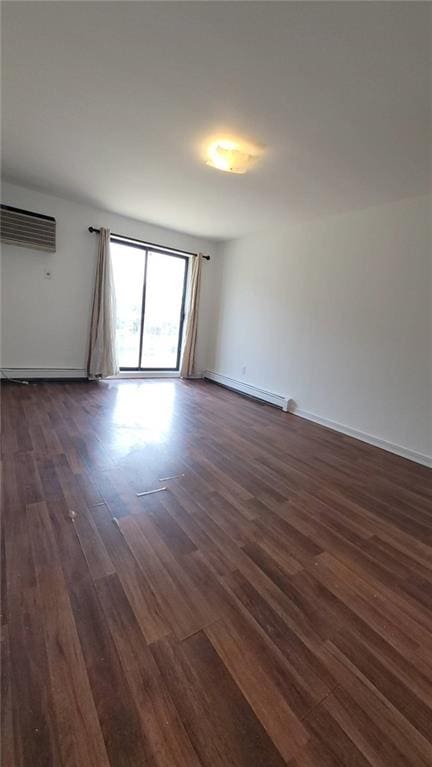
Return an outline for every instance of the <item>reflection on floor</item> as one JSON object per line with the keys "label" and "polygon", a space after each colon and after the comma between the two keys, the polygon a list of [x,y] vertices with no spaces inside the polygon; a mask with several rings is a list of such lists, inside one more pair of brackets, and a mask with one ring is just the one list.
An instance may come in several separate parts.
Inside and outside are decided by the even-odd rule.
{"label": "reflection on floor", "polygon": [[[5,386],[3,392],[4,533],[3,538],[3,765],[34,767],[38,765],[208,767],[289,765],[294,767],[431,765],[432,627],[432,472],[423,467],[206,383],[163,381]],[[174,475],[162,492],[137,498],[137,493],[162,487],[160,479]]]}

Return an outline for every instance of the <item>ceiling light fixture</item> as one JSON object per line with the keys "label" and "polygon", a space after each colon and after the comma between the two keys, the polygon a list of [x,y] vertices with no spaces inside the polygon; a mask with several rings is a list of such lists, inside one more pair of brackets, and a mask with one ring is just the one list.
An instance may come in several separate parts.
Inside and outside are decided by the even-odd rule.
{"label": "ceiling light fixture", "polygon": [[207,158],[206,163],[212,167],[222,171],[238,174],[243,174],[247,172],[257,159],[259,154],[259,149],[245,142],[228,139],[217,139],[211,141],[207,149]]}

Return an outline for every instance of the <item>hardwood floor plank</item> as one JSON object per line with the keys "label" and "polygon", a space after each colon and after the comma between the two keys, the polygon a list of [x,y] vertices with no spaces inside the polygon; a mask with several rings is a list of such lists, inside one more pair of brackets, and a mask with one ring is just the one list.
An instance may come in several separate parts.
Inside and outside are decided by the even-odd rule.
{"label": "hardwood floor plank", "polygon": [[[241,563],[238,569],[254,586],[257,590],[298,634],[303,640],[312,645],[321,643],[328,635],[328,618],[324,610],[320,615],[319,623],[310,622],[303,600],[296,599],[289,573],[283,571],[275,561],[256,544],[249,544],[242,548],[255,566],[255,571],[245,568]],[[331,629],[335,629],[334,622]]]}
{"label": "hardwood floor plank", "polygon": [[180,643],[161,640],[150,647],[194,747],[204,767],[224,767],[228,764],[234,767],[248,767],[252,764],[258,767],[282,767],[284,761],[254,714],[204,633],[200,632]]}
{"label": "hardwood floor plank", "polygon": [[321,740],[319,740],[312,735],[307,745],[296,758],[290,761],[288,767],[343,767],[343,763],[331,752],[326,744]]}
{"label": "hardwood floor plank", "polygon": [[113,575],[98,581],[96,586],[117,650],[123,670],[125,681],[130,687],[141,721],[142,728],[151,750],[149,759],[145,764],[178,767],[199,767],[200,762],[186,732],[177,710],[170,696],[152,655],[146,643],[126,595],[117,576]]}
{"label": "hardwood floor plank", "polygon": [[62,455],[56,467],[56,471],[63,493],[68,512],[72,517],[72,521],[93,579],[112,574],[115,570],[112,562],[97,529],[95,522],[82,493],[80,485],[69,467],[66,457]]}
{"label": "hardwood floor plank", "polygon": [[170,490],[169,492],[163,494],[161,501],[163,507],[176,522],[198,550],[205,553],[215,570],[219,573],[223,574],[229,570],[229,564],[226,559],[222,550],[213,539],[205,530],[193,513],[194,503],[191,499]]}
{"label": "hardwood floor plank", "polygon": [[23,505],[34,503],[43,499],[43,492],[33,457],[33,453],[17,453],[15,456],[15,467],[20,496]]}
{"label": "hardwood floor plank", "polygon": [[325,701],[323,706],[332,719],[346,734],[373,767],[386,767],[390,764],[394,767],[407,767],[407,758],[412,761],[413,749],[407,754],[402,744],[402,751],[399,747],[400,738],[391,739],[388,735],[380,720],[375,720],[368,711],[364,711],[350,695],[342,688],[338,687]]}
{"label": "hardwood floor plank", "polygon": [[432,637],[430,632],[417,622],[416,618],[422,619],[424,611],[419,611],[412,616],[404,610],[405,602],[401,600],[395,592],[382,593],[378,582],[358,574],[326,552],[318,558],[312,571],[312,575],[351,609],[355,614],[403,653],[409,657],[414,656],[423,648],[432,654]]}
{"label": "hardwood floor plank", "polygon": [[128,546],[118,526],[113,519],[106,505],[102,504],[92,507],[91,512],[99,533],[116,571],[143,632],[148,642],[154,641],[169,634],[171,629],[165,618],[158,598]]}
{"label": "hardwood floor plank", "polygon": [[6,544],[5,529],[5,523],[4,516],[2,516],[0,522],[0,556],[1,560],[0,565],[0,576],[1,580],[0,589],[0,602],[1,622],[1,626],[7,625],[9,612],[8,607],[7,580]]}
{"label": "hardwood floor plank", "polygon": [[150,528],[146,514],[130,516],[119,521],[120,528],[130,549],[154,592],[163,611],[165,618],[178,638],[181,639],[194,633],[216,617],[208,613],[208,607],[205,601],[163,542]]}
{"label": "hardwood floor plank", "polygon": [[350,526],[355,526],[355,530],[368,538],[377,537],[383,539],[402,552],[409,552],[412,557],[426,566],[432,566],[432,548],[417,540],[407,533],[399,529],[392,523],[372,512],[370,508],[358,505],[339,492],[328,486],[321,486],[318,493],[313,493],[336,513],[349,521]]}
{"label": "hardwood floor plank", "polygon": [[46,503],[30,505],[27,510],[27,520],[35,565],[38,598],[47,656],[48,671],[52,692],[52,717],[55,722],[61,759],[65,763],[90,765],[96,767],[108,766],[109,762],[87,674],[67,589],[65,584]]}
{"label": "hardwood floor plank", "polygon": [[91,585],[87,583],[81,584],[75,595],[79,603],[74,610],[74,614],[92,692],[110,764],[131,767],[144,767],[155,764],[146,734],[141,726],[139,712],[134,702],[130,688],[106,625],[105,620]]}
{"label": "hardwood floor plank", "polygon": [[300,720],[300,713],[304,715],[311,705],[303,685],[290,674],[288,669],[271,649],[264,644],[254,632],[250,623],[247,631],[232,622],[218,621],[207,627],[205,632],[220,657],[259,720],[284,759],[289,760],[308,741],[308,735]]}
{"label": "hardwood floor plank", "polygon": [[151,520],[158,534],[172,554],[178,559],[185,555],[197,550],[197,547],[182,528],[169,513],[164,507],[161,501],[156,511],[150,512]]}
{"label": "hardwood floor plank", "polygon": [[[32,552],[25,510],[5,508],[6,544],[6,571],[8,602],[8,645],[10,661],[10,694],[2,699],[2,705],[7,707],[10,699],[12,703],[12,717],[8,711],[5,725],[13,726],[13,732],[3,731],[3,737],[14,744],[14,755],[18,767],[52,765],[60,764],[55,723],[52,716],[53,704],[51,687],[48,678],[48,665],[46,648]],[[3,662],[7,662],[7,656],[2,656]]]}
{"label": "hardwood floor plank", "polygon": [[118,655],[96,593],[94,584],[76,532],[75,522],[68,519],[61,511],[58,504],[48,504],[53,533],[69,596],[73,615],[96,709],[108,756],[111,764],[133,767],[143,767],[148,764],[153,764],[153,757],[145,736],[141,728],[139,714],[133,700],[128,683],[124,676]]}
{"label": "hardwood floor plank", "polygon": [[427,696],[429,703],[425,699],[425,694],[423,685],[419,688],[414,679],[409,681],[404,674],[396,671],[393,665],[387,662],[380,652],[373,651],[352,632],[345,632],[338,635],[333,641],[335,645],[388,700],[390,700],[425,738],[430,737],[431,725],[430,693],[432,689],[432,684],[429,683],[430,690]]}
{"label": "hardwood floor plank", "polygon": [[[370,767],[371,763],[374,767],[378,767],[378,762],[370,762],[368,758],[362,752],[355,741],[359,741],[358,736],[353,740],[350,736],[352,730],[345,726],[345,722],[340,723],[337,719],[333,717],[325,704],[317,707],[307,719],[306,722],[308,727],[313,733],[319,742],[323,742],[328,749],[344,767]],[[372,750],[369,746],[368,740],[366,750],[371,754]],[[360,743],[361,748],[364,744]]]}
{"label": "hardwood floor plank", "polygon": [[[404,756],[407,765],[414,767],[425,767],[432,762],[432,743],[418,731],[369,678],[342,653],[333,643],[329,642],[326,646],[323,660],[328,666],[338,683],[339,688],[346,691],[367,716],[371,717],[382,729],[384,739],[388,739]],[[357,710],[350,706],[348,710]]]}
{"label": "hardwood floor plank", "polygon": [[7,624],[2,625],[2,636],[0,645],[1,657],[1,684],[0,691],[1,707],[0,730],[2,735],[0,746],[0,757],[2,765],[17,765],[23,761],[15,757],[14,729],[13,722],[12,681],[11,676],[12,672],[11,667],[11,661],[9,647],[9,634]]}
{"label": "hardwood floor plank", "polygon": [[297,681],[298,685],[307,690],[313,704],[321,701],[335,685],[335,681],[319,658],[281,616],[273,608],[240,572],[234,572],[229,579],[229,587],[239,601],[255,620],[276,647],[280,650],[287,662],[293,676],[293,685]]}

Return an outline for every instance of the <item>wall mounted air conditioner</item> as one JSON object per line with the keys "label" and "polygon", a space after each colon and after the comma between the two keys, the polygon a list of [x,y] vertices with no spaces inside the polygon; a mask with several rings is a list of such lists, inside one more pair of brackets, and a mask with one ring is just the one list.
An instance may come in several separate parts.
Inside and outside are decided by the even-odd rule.
{"label": "wall mounted air conditioner", "polygon": [[28,211],[2,204],[0,207],[0,242],[51,252],[56,252],[56,221],[53,217]]}

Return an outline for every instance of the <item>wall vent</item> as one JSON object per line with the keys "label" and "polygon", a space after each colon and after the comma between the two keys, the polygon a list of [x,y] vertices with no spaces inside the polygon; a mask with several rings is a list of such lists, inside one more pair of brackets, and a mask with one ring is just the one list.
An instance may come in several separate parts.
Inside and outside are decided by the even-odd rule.
{"label": "wall vent", "polygon": [[53,217],[28,211],[2,204],[0,207],[0,238],[3,243],[13,244],[19,246],[51,252],[56,252],[56,221]]}

